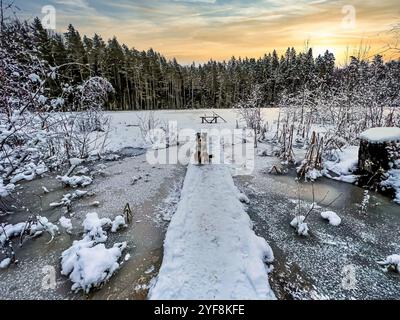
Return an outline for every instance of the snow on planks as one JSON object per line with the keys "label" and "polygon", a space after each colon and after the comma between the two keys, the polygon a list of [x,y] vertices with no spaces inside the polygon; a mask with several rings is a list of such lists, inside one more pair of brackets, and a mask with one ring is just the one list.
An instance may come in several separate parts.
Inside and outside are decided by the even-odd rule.
{"label": "snow on planks", "polygon": [[238,199],[238,191],[227,166],[221,165],[196,166],[189,165],[179,205],[168,229],[164,246],[164,260],[158,277],[149,294],[149,298],[154,300],[213,299],[276,299],[268,281],[268,268],[264,262],[272,262],[273,256],[272,250],[264,239],[256,236],[252,228],[251,220],[244,210],[243,206]]}

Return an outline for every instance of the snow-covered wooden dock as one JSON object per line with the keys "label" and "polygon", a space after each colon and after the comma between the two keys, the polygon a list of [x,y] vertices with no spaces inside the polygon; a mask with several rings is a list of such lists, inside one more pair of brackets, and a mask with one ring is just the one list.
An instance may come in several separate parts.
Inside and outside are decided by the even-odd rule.
{"label": "snow-covered wooden dock", "polygon": [[274,299],[275,295],[270,288],[268,280],[268,267],[266,263],[273,262],[273,254],[271,248],[263,238],[257,237],[252,229],[252,224],[239,199],[243,197],[235,186],[228,167],[224,165],[213,165],[199,166],[189,165],[179,205],[177,211],[173,217],[167,233],[164,248],[164,260],[156,283],[150,291],[149,299]]}

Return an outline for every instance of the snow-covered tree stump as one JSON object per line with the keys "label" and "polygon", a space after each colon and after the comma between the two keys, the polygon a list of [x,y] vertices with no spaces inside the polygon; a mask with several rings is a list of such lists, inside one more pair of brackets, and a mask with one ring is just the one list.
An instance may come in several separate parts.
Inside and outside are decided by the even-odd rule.
{"label": "snow-covered tree stump", "polygon": [[386,171],[392,167],[392,162],[391,155],[389,151],[393,146],[400,142],[400,128],[374,128],[368,130],[361,134],[361,141],[359,155],[359,170],[364,173],[375,174],[378,170],[382,169]]}
{"label": "snow-covered tree stump", "polygon": [[376,182],[380,182],[383,175],[391,169],[392,169],[397,159],[393,154],[393,150],[397,148],[400,141],[400,128],[385,128],[375,128],[367,130],[361,134],[361,139],[358,165],[359,171],[363,176],[361,183],[363,185],[371,185]]}

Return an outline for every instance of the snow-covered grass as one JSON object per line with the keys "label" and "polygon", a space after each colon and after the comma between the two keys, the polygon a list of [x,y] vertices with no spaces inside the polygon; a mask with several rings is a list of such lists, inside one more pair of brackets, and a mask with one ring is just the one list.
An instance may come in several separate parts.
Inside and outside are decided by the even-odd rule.
{"label": "snow-covered grass", "polygon": [[150,289],[149,298],[154,300],[165,299],[272,299],[276,298],[268,283],[268,274],[270,270],[265,263],[272,263],[274,258],[271,248],[263,238],[257,237],[252,229],[252,224],[242,205],[238,199],[238,191],[234,184],[229,170],[226,166],[218,165],[199,166],[189,165],[188,170],[177,211],[173,217],[167,232],[164,248],[164,260],[155,285]]}

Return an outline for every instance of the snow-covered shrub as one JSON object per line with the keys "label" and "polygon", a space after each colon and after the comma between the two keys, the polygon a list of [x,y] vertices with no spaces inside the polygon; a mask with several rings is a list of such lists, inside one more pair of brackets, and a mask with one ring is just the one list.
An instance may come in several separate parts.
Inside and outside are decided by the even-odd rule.
{"label": "snow-covered shrub", "polygon": [[383,261],[377,262],[381,265],[384,266],[389,270],[391,269],[399,273],[400,273],[400,255],[395,255],[397,254],[389,256]]}
{"label": "snow-covered shrub", "polygon": [[66,176],[58,176],[57,179],[63,183],[66,186],[74,188],[79,187],[86,187],[93,183],[93,179],[87,176],[74,176],[70,177]]}
{"label": "snow-covered shrub", "polygon": [[59,228],[48,220],[47,218],[39,216],[31,216],[28,221],[15,224],[16,225],[8,224],[0,224],[0,259],[3,258],[3,259],[0,263],[4,268],[8,267],[11,263],[15,263],[17,262],[15,254],[13,247],[13,238],[19,238],[20,245],[22,246],[26,237],[31,238],[35,238],[41,235],[46,232],[50,234],[51,238],[50,243],[59,232]]}
{"label": "snow-covered shrub", "polygon": [[150,111],[140,115],[137,115],[138,123],[142,138],[146,145],[150,146],[154,149],[163,149],[168,147],[168,138],[167,127],[156,115],[154,111]]}
{"label": "snow-covered shrub", "polygon": [[81,198],[88,194],[88,192],[86,191],[82,191],[78,190],[73,193],[64,195],[60,202],[56,203],[51,203],[49,206],[54,208],[63,206],[69,208],[74,200]]}
{"label": "snow-covered shrub", "polygon": [[122,226],[122,222],[125,224],[124,218],[118,215],[113,222],[107,218],[99,218],[97,213],[88,213],[83,223],[84,235],[83,240],[75,241],[71,247],[62,253],[61,260],[62,274],[69,277],[73,283],[72,290],[77,291],[82,290],[88,294],[92,289],[100,287],[113,276],[113,275],[120,267],[122,263],[118,263],[121,259],[123,251],[127,248],[127,242],[117,243],[111,248],[107,249],[104,244],[107,240],[107,232],[103,229],[111,227],[113,232],[116,232],[118,228]]}
{"label": "snow-covered shrub", "polygon": [[307,223],[305,223],[306,216],[297,216],[292,220],[291,225],[294,229],[295,228],[299,236],[308,236],[309,234],[309,228]]}
{"label": "snow-covered shrub", "polygon": [[253,87],[248,97],[237,103],[235,107],[237,110],[237,112],[241,118],[246,124],[246,128],[253,130],[255,134],[255,145],[256,147],[259,140],[260,140],[265,132],[264,128],[265,128],[264,122],[261,110],[262,104],[262,100],[261,89],[258,85]]}
{"label": "snow-covered shrub", "polygon": [[112,248],[107,249],[104,244],[99,244],[94,246],[89,242],[83,243],[83,244],[76,242],[73,247],[63,253],[62,258],[62,274],[67,276],[69,275],[70,280],[74,283],[71,289],[76,292],[82,290],[86,293],[89,293],[92,289],[101,287],[104,283],[108,281],[121,266],[120,261],[123,251],[127,248],[127,243],[116,243]]}

